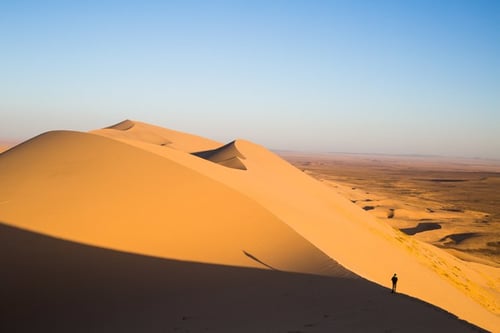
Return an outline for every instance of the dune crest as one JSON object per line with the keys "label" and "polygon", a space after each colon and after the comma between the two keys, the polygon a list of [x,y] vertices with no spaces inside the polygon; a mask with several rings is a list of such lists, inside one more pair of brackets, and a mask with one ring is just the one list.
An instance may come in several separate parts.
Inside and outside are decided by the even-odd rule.
{"label": "dune crest", "polygon": [[489,329],[500,327],[498,298],[498,270],[492,270],[490,275],[434,247],[417,241],[379,221],[365,211],[289,164],[262,146],[243,140],[237,140],[225,145],[215,141],[135,121],[126,121],[113,126],[88,133],[57,131],[42,134],[0,155],[0,220],[10,225],[85,244],[170,259],[335,276],[341,276],[336,261],[356,274],[387,287],[394,271],[400,276],[400,291],[439,306],[462,318]]}
{"label": "dune crest", "polygon": [[127,119],[114,125],[105,128],[108,129],[113,129],[122,131],[126,131],[130,129],[135,126],[135,123],[132,121]]}
{"label": "dune crest", "polygon": [[153,125],[131,120],[126,120],[109,127],[92,131],[92,133],[133,144],[147,144],[166,147],[187,152],[193,152],[214,149],[221,147],[222,143],[195,135],[172,130]]}

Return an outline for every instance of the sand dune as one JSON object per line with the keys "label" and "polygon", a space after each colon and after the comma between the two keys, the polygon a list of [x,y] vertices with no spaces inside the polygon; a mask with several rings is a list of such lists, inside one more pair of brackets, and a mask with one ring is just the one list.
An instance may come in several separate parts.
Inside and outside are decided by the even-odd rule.
{"label": "sand dune", "polygon": [[337,262],[349,270],[381,285],[387,285],[393,272],[399,272],[401,292],[420,298],[482,327],[493,330],[500,326],[499,313],[499,276],[497,270],[486,276],[480,270],[434,247],[417,241],[377,220],[368,213],[292,166],[263,147],[244,140],[237,140],[226,145],[210,140],[134,121],[125,121],[109,128],[85,133],[59,131],[46,133],[24,143],[0,156],[0,220],[9,225],[81,243],[134,253],[184,261],[315,274],[341,278],[346,270],[339,270]]}
{"label": "sand dune", "polygon": [[245,251],[276,269],[327,274],[332,260],[265,209],[250,199],[226,186],[172,161],[157,156],[123,143],[92,134],[60,131],[43,134],[0,157],[0,182],[2,186],[0,196],[2,221],[31,230],[71,240],[125,251],[175,259],[244,266],[261,267],[260,263],[244,255]]}

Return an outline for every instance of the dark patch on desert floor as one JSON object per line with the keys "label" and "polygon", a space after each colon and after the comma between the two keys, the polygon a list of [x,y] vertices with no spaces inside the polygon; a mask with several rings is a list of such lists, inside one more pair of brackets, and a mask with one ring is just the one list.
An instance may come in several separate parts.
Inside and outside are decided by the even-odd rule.
{"label": "dark patch on desert floor", "polygon": [[431,222],[422,222],[417,225],[417,226],[410,228],[405,228],[399,229],[403,232],[408,235],[414,235],[418,233],[433,230],[440,229],[442,228],[440,224],[439,223]]}

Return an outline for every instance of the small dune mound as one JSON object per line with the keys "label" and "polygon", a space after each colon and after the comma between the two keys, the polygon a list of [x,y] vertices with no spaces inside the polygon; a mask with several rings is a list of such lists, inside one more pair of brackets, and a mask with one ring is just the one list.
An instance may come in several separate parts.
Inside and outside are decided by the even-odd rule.
{"label": "small dune mound", "polygon": [[423,222],[418,224],[416,227],[399,229],[399,230],[408,235],[414,235],[418,233],[432,230],[441,229],[442,227],[439,223],[431,222]]}
{"label": "small dune mound", "polygon": [[135,125],[136,124],[132,121],[127,119],[114,125],[105,128],[107,129],[111,129],[123,131],[126,131],[134,127]]}
{"label": "small dune mound", "polygon": [[230,168],[242,170],[248,170],[242,160],[246,157],[239,151],[236,145],[237,141],[233,141],[225,145],[216,149],[211,150],[192,153],[193,155]]}

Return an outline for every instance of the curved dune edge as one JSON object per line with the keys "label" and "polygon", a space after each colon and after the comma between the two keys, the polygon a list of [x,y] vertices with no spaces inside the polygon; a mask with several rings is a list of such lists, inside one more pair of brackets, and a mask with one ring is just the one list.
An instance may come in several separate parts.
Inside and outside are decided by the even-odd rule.
{"label": "curved dune edge", "polygon": [[[302,173],[262,147],[243,140],[236,140],[232,146],[245,157],[245,171],[226,167],[190,154],[197,151],[214,150],[221,147],[221,143],[141,123],[135,122],[131,129],[123,131],[108,129],[94,131],[90,134],[71,132],[55,132],[42,135],[0,156],[0,219],[21,227],[89,244],[164,257],[204,262],[264,268],[263,264],[283,270],[329,275],[333,258],[347,268],[368,279],[387,286],[391,275],[395,270],[400,277],[400,291],[428,301],[480,326],[493,330],[500,325],[498,317],[484,308],[498,313],[498,277],[488,275],[440,250],[413,240],[372,218],[369,214]],[[231,234],[234,238],[219,240],[220,234]],[[195,248],[186,245],[186,239],[199,246]],[[64,206],[55,204],[64,198]],[[181,220],[182,226],[171,222]],[[197,205],[191,205],[194,197]],[[172,143],[162,145],[166,140]]]}
{"label": "curved dune edge", "polygon": [[135,123],[132,121],[127,119],[114,125],[104,128],[107,129],[112,129],[121,131],[125,131],[129,130],[135,126]]}
{"label": "curved dune edge", "polygon": [[191,154],[193,155],[218,164],[235,169],[246,170],[246,167],[243,161],[246,157],[236,148],[236,141],[234,141],[216,149],[205,151],[195,152]]}

